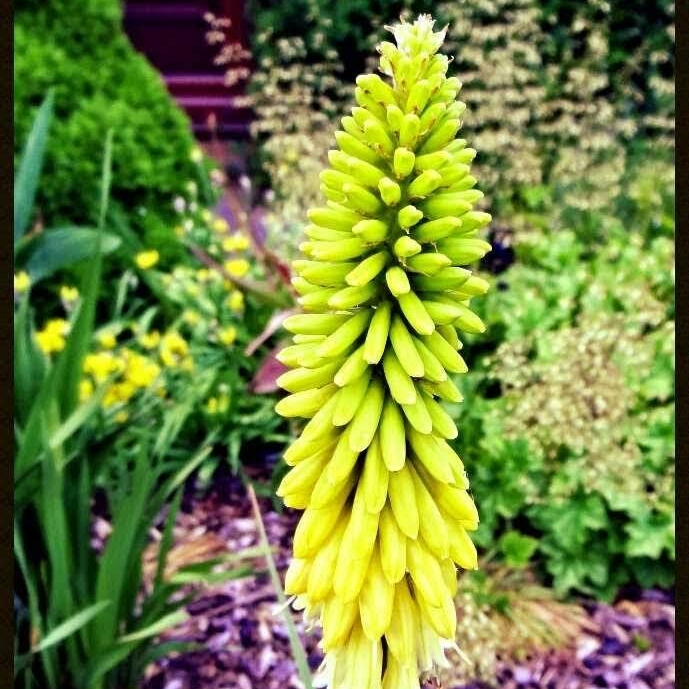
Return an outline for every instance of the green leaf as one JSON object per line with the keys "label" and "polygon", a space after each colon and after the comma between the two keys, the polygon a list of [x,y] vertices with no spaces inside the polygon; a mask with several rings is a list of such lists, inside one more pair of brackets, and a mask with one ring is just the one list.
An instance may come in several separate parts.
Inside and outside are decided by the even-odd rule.
{"label": "green leaf", "polygon": [[14,317],[14,388],[15,418],[22,427],[29,416],[32,406],[36,400],[36,396],[45,376],[46,365],[45,358],[36,345],[33,336],[33,332],[29,317],[29,297],[24,296]]}
{"label": "green leaf", "polygon": [[626,554],[630,557],[647,557],[653,560],[657,560],[665,550],[673,557],[675,540],[673,522],[670,515],[655,513],[648,513],[640,519],[626,525],[625,530],[629,537],[625,548]]}
{"label": "green leaf", "polygon": [[[44,231],[30,239],[22,248],[18,262],[29,275],[33,285],[64,268],[81,262],[91,258],[99,249],[102,254],[110,253],[119,247],[121,240],[115,234],[103,233],[99,248],[98,231],[92,228],[80,227],[62,227]],[[22,262],[21,257],[27,257]]]}
{"label": "green leaf", "polygon": [[98,601],[98,602],[76,613],[60,624],[55,627],[41,640],[39,644],[32,649],[32,653],[37,653],[57,644],[73,634],[95,617],[106,607],[110,605],[110,601]]}
{"label": "green leaf", "polygon": [[182,623],[190,617],[187,612],[182,610],[178,610],[161,618],[154,623],[144,628],[128,634],[119,638],[116,643],[123,644],[135,641],[140,641],[155,636],[172,627]]}
{"label": "green leaf", "polygon": [[216,572],[177,572],[170,577],[169,581],[173,584],[180,585],[200,583],[208,585],[215,585],[242,578],[255,575],[255,570],[249,566],[245,566],[226,571]]}
{"label": "green leaf", "polygon": [[96,248],[88,264],[81,291],[82,296],[65,348],[61,353],[55,365],[55,388],[60,399],[60,407],[63,418],[72,413],[77,405],[79,384],[82,376],[83,362],[91,344],[95,319],[96,304],[100,288],[102,268],[102,255],[99,249],[107,203],[111,174],[112,144],[112,130],[106,134],[101,185],[101,215],[97,233]]}
{"label": "green leaf", "polygon": [[53,113],[54,93],[51,89],[46,96],[38,111],[22,154],[14,188],[14,246],[16,250],[29,224],[42,167],[47,136]]}
{"label": "green leaf", "polygon": [[500,538],[499,545],[505,558],[506,563],[511,566],[517,568],[521,568],[527,565],[530,559],[538,547],[538,539],[523,535],[516,531],[508,531]]}

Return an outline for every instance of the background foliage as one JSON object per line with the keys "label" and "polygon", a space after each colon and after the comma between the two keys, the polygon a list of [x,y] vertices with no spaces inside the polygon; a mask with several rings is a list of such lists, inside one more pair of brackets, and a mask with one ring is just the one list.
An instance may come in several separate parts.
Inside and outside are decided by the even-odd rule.
{"label": "background foliage", "polygon": [[[173,194],[182,192],[184,183],[195,171],[189,156],[193,143],[188,120],[172,101],[159,75],[142,56],[133,49],[122,28],[122,9],[119,0],[81,2],[77,0],[23,1],[16,3],[14,21],[14,106],[16,154],[26,137],[36,110],[49,88],[54,88],[56,118],[45,161],[45,173],[37,199],[38,212],[48,222],[94,223],[97,218],[98,182],[103,133],[110,127],[114,131],[113,156],[112,205],[130,212],[143,204],[151,211],[170,215],[170,199]],[[132,213],[130,221],[136,224],[137,216]]]}

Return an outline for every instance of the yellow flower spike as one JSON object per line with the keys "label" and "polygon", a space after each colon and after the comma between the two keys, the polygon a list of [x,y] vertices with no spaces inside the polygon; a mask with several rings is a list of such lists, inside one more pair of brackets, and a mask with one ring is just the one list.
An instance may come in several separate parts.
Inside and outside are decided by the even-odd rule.
{"label": "yellow flower spike", "polygon": [[17,294],[21,294],[25,293],[30,288],[31,282],[29,275],[24,271],[19,272],[14,274],[14,292]]}
{"label": "yellow flower spike", "polygon": [[287,318],[284,324],[295,342],[277,356],[291,370],[278,381],[289,393],[275,408],[282,416],[310,419],[284,456],[291,469],[278,490],[286,504],[305,509],[294,536],[295,564],[288,571],[287,590],[298,595],[295,605],[311,621],[317,616],[323,629],[323,677],[331,689],[419,689],[419,675],[445,665],[444,651],[455,641],[457,568],[476,568],[476,551],[467,532],[477,529],[478,517],[462,462],[447,441],[457,437],[457,428],[441,401],[461,402],[461,394],[448,374],[466,373],[458,331],[481,333],[485,326],[470,309],[471,299],[485,293],[489,285],[465,267],[483,256],[491,246],[474,235],[490,221],[490,216],[472,207],[482,196],[469,169],[475,152],[456,136],[465,107],[456,98],[460,81],[446,76],[449,58],[437,54],[446,31],[433,32],[434,20],[424,14],[412,24],[403,21],[390,29],[396,41],[379,45],[381,76],[364,74],[357,79],[356,105],[335,136],[339,149],[327,153],[331,167],[319,175],[325,204],[308,212],[307,240],[300,247],[305,257],[293,262],[295,288],[304,313]]}
{"label": "yellow flower spike", "polygon": [[145,270],[150,269],[158,263],[159,259],[159,254],[157,250],[149,250],[137,253],[135,259],[136,264],[140,269]]}

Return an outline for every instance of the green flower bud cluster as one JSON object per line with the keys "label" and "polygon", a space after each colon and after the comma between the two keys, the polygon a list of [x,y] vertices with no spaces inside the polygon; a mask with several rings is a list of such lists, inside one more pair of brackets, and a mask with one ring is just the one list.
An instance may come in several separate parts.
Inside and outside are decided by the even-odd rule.
{"label": "green flower bud cluster", "polygon": [[291,468],[277,491],[287,506],[305,510],[294,536],[294,556],[286,576],[286,589],[306,618],[323,626],[324,682],[333,689],[419,689],[419,675],[445,663],[444,650],[455,643],[457,568],[475,569],[477,554],[468,533],[477,528],[478,519],[463,464],[448,442],[457,436],[457,427],[439,401],[459,402],[462,396],[448,374],[466,372],[458,331],[481,334],[485,326],[469,307],[471,298],[486,293],[488,283],[462,266],[476,261],[491,248],[475,236],[491,217],[471,208],[482,196],[468,168],[475,154],[457,134],[465,106],[456,99],[461,83],[446,76],[449,59],[438,53],[446,31],[434,32],[432,18],[422,15],[412,24],[403,22],[390,29],[397,43],[380,43],[380,70],[390,81],[370,73],[357,78],[356,104],[335,136],[340,149],[329,151],[330,168],[320,174],[326,205],[311,210],[301,259],[294,262],[294,284],[305,313],[287,318],[284,325],[295,337],[277,358],[291,369],[277,383],[289,393],[275,408],[283,416],[310,419],[284,456]]}

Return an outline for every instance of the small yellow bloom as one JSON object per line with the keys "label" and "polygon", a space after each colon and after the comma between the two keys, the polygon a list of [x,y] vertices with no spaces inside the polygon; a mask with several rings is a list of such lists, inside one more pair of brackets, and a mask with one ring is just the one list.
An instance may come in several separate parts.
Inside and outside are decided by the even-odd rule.
{"label": "small yellow bloom", "polygon": [[66,344],[65,336],[69,331],[69,323],[63,319],[51,319],[45,324],[43,330],[35,332],[35,340],[40,350],[45,354],[49,354],[63,350]]}
{"label": "small yellow bloom", "polygon": [[14,292],[18,294],[22,294],[28,290],[31,284],[30,276],[24,271],[19,272],[14,274]]}
{"label": "small yellow bloom", "polygon": [[145,270],[149,269],[156,265],[159,259],[159,255],[158,250],[151,250],[140,252],[136,255],[135,260],[137,265],[140,269]]}
{"label": "small yellow bloom", "polygon": [[40,350],[45,354],[49,354],[60,351],[65,348],[66,341],[62,336],[46,331],[39,331],[35,333],[35,340]]}
{"label": "small yellow bloom", "polygon": [[221,217],[217,216],[213,220],[211,224],[212,229],[218,233],[223,233],[229,230],[229,225],[225,219]]}
{"label": "small yellow bloom", "polygon": [[59,295],[62,302],[67,303],[71,303],[76,301],[79,297],[79,291],[76,287],[64,285],[60,287]]}
{"label": "small yellow bloom", "polygon": [[213,216],[211,212],[207,209],[203,209],[201,213],[201,218],[205,224],[210,224],[213,218]]}
{"label": "small yellow bloom", "polygon": [[250,245],[249,239],[244,234],[236,233],[223,240],[222,245],[223,250],[227,252],[242,251],[246,250]]}
{"label": "small yellow bloom", "polygon": [[190,158],[192,162],[196,163],[200,163],[203,159],[203,154],[202,150],[198,147],[194,147],[190,153]]}
{"label": "small yellow bloom", "polygon": [[92,382],[87,378],[85,378],[80,381],[79,388],[79,401],[84,402],[92,396],[94,389]]}
{"label": "small yellow bloom", "polygon": [[188,354],[188,344],[177,332],[169,332],[164,335],[161,343],[160,352],[160,357],[163,364],[168,367],[177,367]]}
{"label": "small yellow bloom", "polygon": [[224,345],[229,346],[235,341],[237,334],[236,328],[232,326],[227,327],[222,329],[218,332],[218,338],[220,342]]}
{"label": "small yellow bloom", "polygon": [[126,367],[125,363],[114,355],[112,351],[104,351],[93,354],[87,354],[84,361],[83,368],[84,372],[93,376],[97,383],[101,383],[113,373],[122,372]]}
{"label": "small yellow bloom", "polygon": [[129,417],[128,411],[122,410],[115,414],[114,419],[117,423],[123,423],[127,421]]}
{"label": "small yellow bloom", "polygon": [[227,297],[226,302],[227,306],[233,311],[238,312],[242,310],[244,306],[244,295],[241,291],[237,290],[233,290],[231,294]]}
{"label": "small yellow bloom", "polygon": [[54,334],[65,335],[69,332],[70,328],[69,322],[64,319],[59,318],[49,320],[44,327],[45,330],[50,332]]}
{"label": "small yellow bloom", "polygon": [[147,388],[154,382],[160,373],[160,368],[155,362],[144,356],[132,352],[128,357],[127,363],[127,367],[124,374],[127,381],[133,385],[140,388]]}
{"label": "small yellow bloom", "polygon": [[115,405],[129,401],[136,392],[135,386],[129,382],[125,381],[125,382],[114,384],[108,389],[103,400],[103,407],[108,408]]}
{"label": "small yellow bloom", "polygon": [[217,413],[218,407],[218,400],[214,397],[212,397],[207,400],[206,405],[206,410],[209,414],[213,414]]}
{"label": "small yellow bloom", "polygon": [[115,348],[117,344],[117,340],[115,334],[111,332],[102,332],[97,335],[97,340],[99,345],[104,349],[110,350]]}
{"label": "small yellow bloom", "polygon": [[149,333],[144,333],[138,337],[138,341],[141,346],[146,349],[149,350],[156,348],[159,344],[161,339],[160,334],[158,330],[154,330]]}
{"label": "small yellow bloom", "polygon": [[197,325],[201,320],[201,316],[196,310],[187,309],[182,313],[182,318],[184,322],[191,326]]}
{"label": "small yellow bloom", "polygon": [[206,282],[210,280],[212,275],[210,270],[206,268],[201,268],[196,271],[196,278],[202,282]]}
{"label": "small yellow bloom", "polygon": [[249,270],[250,266],[248,262],[244,259],[233,259],[225,262],[224,267],[225,271],[234,277],[243,277]]}

